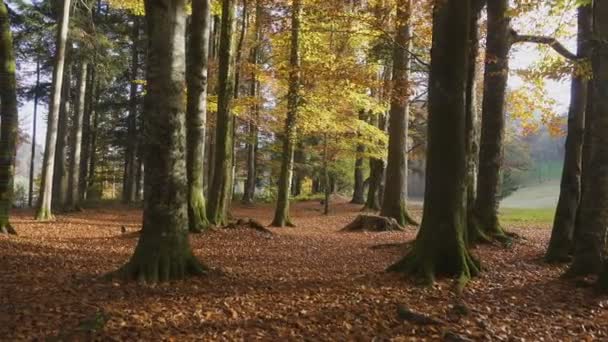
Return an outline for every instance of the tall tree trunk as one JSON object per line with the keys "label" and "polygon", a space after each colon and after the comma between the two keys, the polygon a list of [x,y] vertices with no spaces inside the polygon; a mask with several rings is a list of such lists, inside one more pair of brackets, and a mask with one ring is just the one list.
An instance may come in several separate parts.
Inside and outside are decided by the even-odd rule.
{"label": "tall tree trunk", "polygon": [[28,203],[28,207],[32,207],[33,205],[34,182],[35,174],[35,167],[36,145],[37,120],[38,104],[40,89],[40,57],[36,57],[36,83],[34,93],[33,125],[32,130],[32,137],[31,154],[29,174],[29,180]]}
{"label": "tall tree trunk", "polygon": [[389,141],[386,174],[386,185],[380,215],[393,218],[402,226],[416,223],[410,216],[407,210],[407,182],[408,162],[407,149],[409,106],[409,93],[410,89],[409,78],[411,63],[409,53],[411,42],[410,22],[411,14],[411,0],[399,0],[397,4],[397,13],[398,23],[393,54],[393,73],[392,77],[393,85],[389,116]]}
{"label": "tall tree trunk", "polygon": [[[573,247],[573,237],[578,208],[580,203],[581,193],[582,151],[585,122],[585,112],[587,104],[588,88],[588,82],[585,76],[573,73],[571,83],[571,97],[568,115],[568,131],[565,146],[565,153],[559,198],[555,215],[551,237],[545,257],[546,262],[565,262],[570,261]],[[577,48],[579,55],[588,54],[591,31],[591,9],[590,5],[578,7],[578,25]]]}
{"label": "tall tree trunk", "polygon": [[17,234],[10,223],[10,211],[12,206],[14,173],[16,152],[18,135],[18,106],[16,90],[16,82],[15,73],[16,67],[13,44],[12,34],[11,34],[8,10],[3,0],[0,4],[0,101],[1,105],[0,110],[0,157],[0,234]]}
{"label": "tall tree trunk", "polygon": [[[569,275],[583,275],[600,272],[606,253],[606,228],[608,224],[608,116],[608,64],[606,57],[608,53],[608,19],[608,1],[593,1],[593,30],[592,35],[597,44],[593,50],[591,59],[592,61],[593,79],[589,90],[592,94],[592,105],[590,114],[593,118],[593,129],[589,131],[591,147],[588,170],[588,177],[593,181],[583,182],[584,188],[580,208],[579,222],[575,244],[573,263],[568,271]],[[603,287],[608,291],[608,283],[603,282],[606,278],[600,276]]]}
{"label": "tall tree trunk", "polygon": [[69,118],[71,105],[70,104],[72,89],[71,83],[72,77],[72,68],[67,55],[66,69],[64,73],[64,77],[62,93],[58,122],[56,149],[54,165],[53,186],[53,195],[52,197],[53,209],[65,210],[68,200],[68,184],[69,180],[68,165],[69,124]]}
{"label": "tall tree trunk", "polygon": [[97,109],[97,105],[100,89],[99,80],[96,79],[94,83],[92,83],[93,88],[92,91],[92,97],[91,110],[92,122],[90,128],[89,162],[87,167],[88,177],[85,184],[85,191],[84,198],[92,198],[95,190],[94,188],[96,180],[95,175],[96,175],[97,155],[97,142],[99,122],[99,112]]}
{"label": "tall tree trunk", "polygon": [[91,121],[93,114],[95,103],[94,104],[96,77],[96,70],[94,64],[89,64],[89,69],[87,72],[88,78],[86,106],[86,110],[83,117],[83,130],[81,146],[82,146],[80,168],[79,192],[81,196],[81,200],[85,200],[87,195],[87,190],[89,178],[89,164],[91,156]]}
{"label": "tall tree trunk", "polygon": [[475,227],[473,219],[473,213],[476,196],[477,175],[479,159],[479,124],[477,98],[477,59],[479,55],[479,20],[481,15],[481,11],[487,2],[486,0],[472,0],[472,8],[469,38],[470,43],[469,66],[467,79],[466,100],[466,148],[467,162],[466,185],[467,189],[466,194],[467,218],[467,241],[469,242],[468,228]]}
{"label": "tall tree trunk", "polygon": [[124,185],[122,195],[122,201],[127,204],[135,202],[137,198],[136,189],[136,184],[137,170],[139,166],[137,161],[138,147],[137,121],[138,103],[138,86],[136,82],[138,77],[139,63],[139,56],[138,47],[140,26],[138,17],[133,15],[133,25],[131,37],[132,42],[131,61],[130,87],[129,102],[129,111],[127,119],[127,137],[125,153],[125,164]]}
{"label": "tall tree trunk", "polygon": [[258,124],[260,104],[259,103],[259,88],[260,84],[258,78],[258,66],[260,62],[260,46],[262,42],[262,25],[261,21],[263,8],[260,0],[256,0],[255,19],[255,38],[251,50],[250,61],[253,66],[253,70],[251,74],[250,95],[255,101],[251,107],[252,115],[248,124],[248,133],[249,135],[247,143],[247,175],[244,188],[244,192],[242,202],[246,204],[253,204],[255,196],[257,173],[258,132]]}
{"label": "tall tree trunk", "polygon": [[86,88],[87,80],[87,62],[81,62],[78,78],[76,104],[75,102],[72,128],[71,151],[69,176],[69,201],[68,206],[70,210],[76,210],[80,209],[79,176],[80,178],[80,164],[82,145],[82,137],[83,117],[85,109]]}
{"label": "tall tree trunk", "polygon": [[210,189],[208,209],[208,218],[215,226],[224,226],[228,220],[228,206],[232,192],[231,186],[233,155],[233,136],[234,116],[232,110],[232,104],[234,96],[234,41],[236,0],[223,0],[219,53],[218,88],[218,110],[216,120],[215,144],[213,181]]}
{"label": "tall tree trunk", "polygon": [[192,4],[191,31],[189,46],[189,60],[187,80],[188,84],[187,123],[187,154],[188,198],[189,209],[188,207],[189,226],[190,232],[199,232],[208,227],[209,223],[207,219],[203,186],[204,167],[204,154],[207,108],[208,60],[209,53],[210,25],[211,18],[210,13],[211,5],[210,0],[195,0]]}
{"label": "tall tree trunk", "polygon": [[[365,204],[365,192],[364,167],[364,159],[363,155],[365,152],[365,145],[361,144],[357,144],[356,154],[357,152],[354,168],[354,176],[353,195],[350,203],[357,204]],[[359,112],[359,121],[365,121],[366,117],[364,109]]]}
{"label": "tall tree trunk", "polygon": [[145,200],[142,232],[134,253],[129,262],[117,271],[117,275],[128,280],[137,280],[142,282],[153,283],[183,278],[189,275],[199,275],[204,273],[205,269],[193,255],[188,240],[188,198],[186,168],[186,126],[185,31],[186,21],[185,0],[145,0],[145,4],[149,44],[146,119],[144,128],[145,178]]}
{"label": "tall tree trunk", "polygon": [[329,164],[328,151],[328,135],[329,134],[325,133],[323,143],[323,175],[325,187],[324,192],[324,212],[323,210],[324,215],[329,215],[330,196],[332,191],[330,183],[330,178],[329,169],[328,162]]}
{"label": "tall tree trunk", "polygon": [[39,201],[39,207],[36,214],[36,220],[49,220],[54,218],[51,209],[52,201],[53,179],[55,152],[55,148],[57,137],[57,129],[63,79],[63,73],[67,38],[68,34],[70,10],[71,0],[64,0],[61,14],[58,21],[57,30],[56,47],[50,100],[44,158]]}
{"label": "tall tree trunk", "polygon": [[466,92],[469,58],[469,30],[471,14],[470,0],[437,0],[435,4],[433,19],[433,37],[429,83],[428,139],[425,202],[421,227],[412,249],[402,260],[391,266],[388,270],[403,272],[419,278],[426,283],[432,283],[437,275],[456,276],[459,280],[459,285],[463,287],[470,277],[478,273],[478,266],[469,253],[465,242],[466,220],[466,205],[464,201],[466,192],[466,96]]}
{"label": "tall tree trunk", "polygon": [[299,49],[300,39],[300,27],[301,5],[300,0],[293,0],[292,11],[291,44],[290,53],[289,86],[287,98],[288,102],[287,107],[287,117],[285,123],[282,157],[278,188],[277,201],[275,213],[271,226],[278,227],[293,226],[289,214],[289,195],[293,173],[294,154],[297,137],[297,120],[299,101],[300,75],[300,53]]}
{"label": "tall tree trunk", "polygon": [[498,215],[501,169],[503,158],[503,146],[505,126],[505,95],[508,78],[509,64],[509,52],[511,45],[510,18],[508,14],[509,0],[494,0],[488,2],[487,11],[488,21],[484,83],[484,90],[482,106],[482,125],[480,141],[479,166],[476,199],[473,211],[474,217],[470,219],[469,238],[470,243],[487,242],[496,239],[505,242],[508,238],[499,223]]}

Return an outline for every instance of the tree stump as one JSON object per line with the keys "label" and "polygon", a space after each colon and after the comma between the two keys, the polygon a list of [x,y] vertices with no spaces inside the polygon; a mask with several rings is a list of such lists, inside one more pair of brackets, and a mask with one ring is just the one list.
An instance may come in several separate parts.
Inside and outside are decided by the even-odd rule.
{"label": "tree stump", "polygon": [[230,223],[225,227],[228,229],[240,229],[238,228],[250,229],[263,233],[271,235],[274,235],[274,233],[268,229],[261,223],[260,222],[253,219],[238,219],[237,221]]}
{"label": "tree stump", "polygon": [[374,215],[359,215],[355,220],[343,228],[341,231],[348,232],[356,232],[361,231],[376,232],[399,231],[403,231],[404,229],[395,219],[391,218]]}

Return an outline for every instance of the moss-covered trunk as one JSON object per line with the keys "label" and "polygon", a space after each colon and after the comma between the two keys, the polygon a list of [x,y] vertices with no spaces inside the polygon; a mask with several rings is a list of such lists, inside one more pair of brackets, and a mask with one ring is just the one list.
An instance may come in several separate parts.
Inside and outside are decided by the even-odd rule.
{"label": "moss-covered trunk", "polygon": [[53,181],[55,152],[57,136],[57,130],[62,88],[66,46],[68,33],[70,14],[70,0],[64,0],[61,13],[58,19],[56,45],[49,108],[47,123],[47,130],[41,180],[39,203],[36,215],[36,220],[49,220],[54,218],[51,209],[52,203]]}
{"label": "moss-covered trunk", "polygon": [[393,50],[392,87],[389,115],[389,137],[388,154],[386,170],[386,185],[380,215],[393,218],[402,226],[416,223],[410,216],[407,209],[407,183],[408,161],[407,147],[409,115],[410,69],[411,61],[409,52],[411,45],[410,19],[411,15],[411,0],[399,0],[397,4],[397,18],[399,18],[396,30],[395,44]]}
{"label": "moss-covered trunk", "polygon": [[478,266],[469,253],[465,242],[466,214],[465,194],[466,190],[466,95],[469,55],[469,31],[471,12],[470,0],[447,0],[435,2],[433,21],[433,37],[429,83],[428,139],[425,202],[421,227],[412,249],[402,260],[391,266],[388,270],[403,272],[416,277],[427,283],[432,283],[436,276],[445,275],[458,278],[461,285],[478,272]]}
{"label": "moss-covered trunk", "polygon": [[[370,210],[375,211],[380,210],[380,202],[382,185],[384,177],[385,164],[384,160],[377,158],[370,158],[369,161],[370,173],[368,183],[369,183],[364,210]],[[383,114],[371,114],[370,117],[371,118],[370,122],[378,127],[379,129],[384,130],[386,125],[386,121]]]}
{"label": "moss-covered trunk", "polygon": [[69,127],[70,104],[71,92],[71,80],[72,74],[69,59],[69,52],[68,50],[65,70],[58,122],[56,149],[54,166],[52,203],[55,210],[63,210],[67,207],[68,197],[69,172],[68,161]]}
{"label": "moss-covered trunk", "polygon": [[510,19],[508,14],[509,0],[494,0],[487,3],[487,35],[483,101],[482,102],[482,116],[476,200],[469,226],[469,238],[472,243],[481,242],[486,242],[496,239],[503,240],[507,237],[499,223],[498,215],[501,169],[503,158],[503,146],[505,126],[505,97],[509,67],[509,51],[511,46]]}
{"label": "moss-covered trunk", "polygon": [[137,200],[136,185],[138,162],[137,163],[138,145],[137,123],[138,105],[138,86],[136,82],[138,78],[139,64],[139,41],[140,29],[139,18],[133,15],[133,24],[131,36],[131,60],[130,77],[129,110],[127,120],[127,136],[125,152],[125,168],[123,184],[122,202],[128,204],[133,203]]}
{"label": "moss-covered trunk", "polygon": [[14,173],[17,142],[18,136],[18,106],[16,89],[16,76],[15,78],[16,67],[12,35],[10,28],[8,10],[3,0],[0,4],[0,104],[0,176],[0,234],[16,234],[9,221],[10,217],[10,210],[12,206]]}
{"label": "moss-covered trunk", "polygon": [[[568,115],[568,129],[565,146],[565,155],[562,173],[559,198],[555,215],[551,237],[545,257],[546,262],[566,262],[570,260],[573,247],[573,237],[578,208],[580,203],[581,193],[582,156],[583,139],[585,126],[585,113],[587,105],[588,83],[585,76],[574,73],[571,80],[571,97]],[[591,35],[591,7],[587,5],[578,8],[578,24],[577,49],[579,55],[587,54]]]}
{"label": "moss-covered trunk", "polygon": [[595,1],[593,7],[593,37],[597,43],[592,52],[592,61],[593,79],[591,84],[592,100],[591,114],[594,120],[593,128],[590,132],[591,147],[588,171],[588,178],[593,181],[585,182],[580,206],[579,225],[577,229],[577,238],[575,242],[574,259],[569,271],[569,275],[584,275],[594,273],[600,273],[606,252],[606,228],[608,224],[608,108],[608,49],[608,3],[604,1]]}
{"label": "moss-covered trunk", "polygon": [[300,26],[301,4],[300,0],[294,0],[292,5],[291,30],[291,39],[289,75],[289,86],[287,98],[287,115],[285,123],[283,142],[282,159],[279,178],[277,200],[274,218],[271,225],[276,227],[293,226],[289,214],[289,196],[293,174],[294,153],[297,137],[297,121],[299,100],[300,76],[300,53],[299,49],[300,37]]}
{"label": "moss-covered trunk", "polygon": [[187,124],[187,157],[188,195],[188,206],[189,228],[191,232],[199,232],[208,227],[210,223],[207,219],[203,186],[204,166],[204,155],[207,107],[208,63],[211,15],[210,17],[211,4],[209,0],[195,0],[192,4],[192,12],[190,28],[189,55],[187,82],[188,83]]}
{"label": "moss-covered trunk", "polygon": [[206,270],[193,255],[188,240],[188,188],[186,170],[186,128],[185,29],[186,23],[185,0],[146,0],[145,5],[149,45],[145,123],[144,127],[145,183],[145,200],[142,231],[135,251],[129,262],[117,271],[116,275],[127,280],[136,280],[148,283],[153,283],[183,278],[189,275],[200,275]]}
{"label": "moss-covered trunk", "polygon": [[81,62],[78,78],[77,87],[77,93],[72,122],[71,147],[71,152],[68,189],[69,189],[68,198],[68,209],[73,210],[79,209],[80,205],[79,180],[80,174],[80,159],[81,159],[83,118],[85,107],[85,101],[87,73],[87,63]]}
{"label": "moss-covered trunk", "polygon": [[234,96],[234,41],[236,0],[224,0],[222,4],[222,16],[219,48],[218,95],[218,109],[216,121],[214,163],[213,180],[211,184],[208,201],[208,220],[216,226],[222,226],[227,223],[230,198],[232,194],[233,135],[234,117],[232,110],[232,104]]}

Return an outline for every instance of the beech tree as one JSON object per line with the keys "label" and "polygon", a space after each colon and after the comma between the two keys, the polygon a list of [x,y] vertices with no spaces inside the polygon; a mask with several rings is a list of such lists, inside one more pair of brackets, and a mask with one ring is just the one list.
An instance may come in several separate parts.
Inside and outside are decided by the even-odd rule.
{"label": "beech tree", "polygon": [[465,240],[467,211],[465,202],[466,180],[466,91],[468,76],[470,44],[469,37],[472,12],[470,0],[442,0],[434,2],[433,17],[433,33],[431,53],[431,66],[428,84],[429,94],[427,166],[424,210],[420,229],[412,248],[403,259],[389,267],[389,271],[402,272],[421,279],[425,283],[432,283],[436,276],[445,275],[457,277],[461,287],[471,278],[479,272],[479,265],[470,254]]}
{"label": "beech tree", "polygon": [[16,234],[16,232],[10,223],[10,211],[12,207],[15,158],[18,134],[18,109],[15,71],[16,73],[16,67],[12,35],[9,18],[8,9],[4,1],[0,2],[0,121],[0,230],[0,234]]}
{"label": "beech tree", "polygon": [[36,215],[36,220],[49,220],[54,218],[52,212],[52,199],[54,166],[55,152],[57,137],[57,130],[63,80],[65,57],[70,16],[70,0],[63,0],[63,5],[59,17],[57,28],[57,37],[52,82],[52,86],[49,107],[45,148],[43,163],[39,201],[38,209]]}
{"label": "beech tree", "polygon": [[70,210],[76,210],[80,208],[80,199],[79,186],[80,168],[82,131],[83,123],[83,117],[85,109],[85,101],[87,73],[87,68],[88,64],[85,62],[81,62],[79,69],[77,87],[77,93],[72,123],[71,148],[69,178],[69,201],[68,206]]}
{"label": "beech tree", "polygon": [[113,274],[127,280],[137,280],[141,282],[154,283],[183,278],[187,276],[204,274],[206,269],[193,255],[188,240],[188,185],[186,171],[186,78],[185,37],[186,23],[185,0],[145,0],[145,8],[148,37],[147,89],[145,111],[145,122],[143,135],[145,166],[145,199],[143,225],[140,237],[134,253],[129,262]]}
{"label": "beech tree", "polygon": [[138,86],[136,81],[138,77],[139,65],[139,54],[140,20],[137,16],[133,16],[133,24],[131,36],[132,45],[131,48],[131,59],[129,97],[129,111],[127,119],[127,139],[125,153],[125,168],[123,184],[123,192],[122,199],[123,203],[132,203],[136,201],[137,197],[136,187],[137,177],[137,172],[139,165],[137,161],[138,147],[137,121],[138,107]]}
{"label": "beech tree", "polygon": [[191,30],[189,46],[189,58],[187,79],[188,83],[187,128],[187,161],[189,201],[189,227],[191,232],[199,232],[208,227],[209,223],[207,219],[203,186],[203,172],[207,105],[208,63],[211,15],[210,17],[211,5],[210,0],[195,0],[192,5]]}
{"label": "beech tree", "polygon": [[294,155],[297,136],[297,122],[300,86],[300,52],[299,48],[300,40],[300,27],[301,5],[300,0],[294,0],[292,5],[291,28],[291,36],[289,72],[289,88],[287,96],[287,116],[285,122],[285,127],[283,137],[283,145],[278,187],[277,201],[274,218],[271,225],[276,227],[293,226],[289,214],[289,196],[293,174]]}

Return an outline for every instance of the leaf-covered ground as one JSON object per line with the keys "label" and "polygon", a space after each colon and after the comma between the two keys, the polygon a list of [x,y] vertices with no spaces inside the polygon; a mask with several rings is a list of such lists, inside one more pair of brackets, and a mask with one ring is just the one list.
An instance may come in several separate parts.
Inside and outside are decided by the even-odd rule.
{"label": "leaf-covered ground", "polygon": [[[234,229],[192,236],[191,241],[196,255],[209,266],[221,270],[206,277],[152,287],[102,281],[100,276],[117,268],[129,258],[137,239],[141,213],[138,209],[115,208],[95,209],[59,217],[54,223],[35,223],[30,212],[17,213],[13,221],[20,235],[16,237],[0,236],[0,339],[10,341],[48,338],[58,340],[276,340],[384,340],[441,340],[446,333],[474,340],[536,341],[579,340],[608,340],[608,298],[595,296],[592,290],[558,278],[564,267],[544,265],[540,259],[549,235],[548,227],[537,224],[510,228],[525,238],[509,250],[487,245],[473,251],[482,259],[485,270],[482,276],[472,281],[461,296],[455,295],[451,279],[442,280],[432,288],[421,288],[397,275],[384,273],[384,269],[402,255],[403,249],[393,245],[413,239],[415,231],[380,233],[342,233],[337,231],[359,214],[359,205],[336,204],[330,217],[322,216],[318,202],[296,203],[292,208],[296,228],[274,229],[272,236],[252,230]],[[269,206],[235,208],[235,217],[253,217],[265,223],[270,221],[272,210]],[[398,318],[398,305],[437,320],[440,324],[422,325]],[[121,226],[125,226],[129,233],[121,234]]]}

